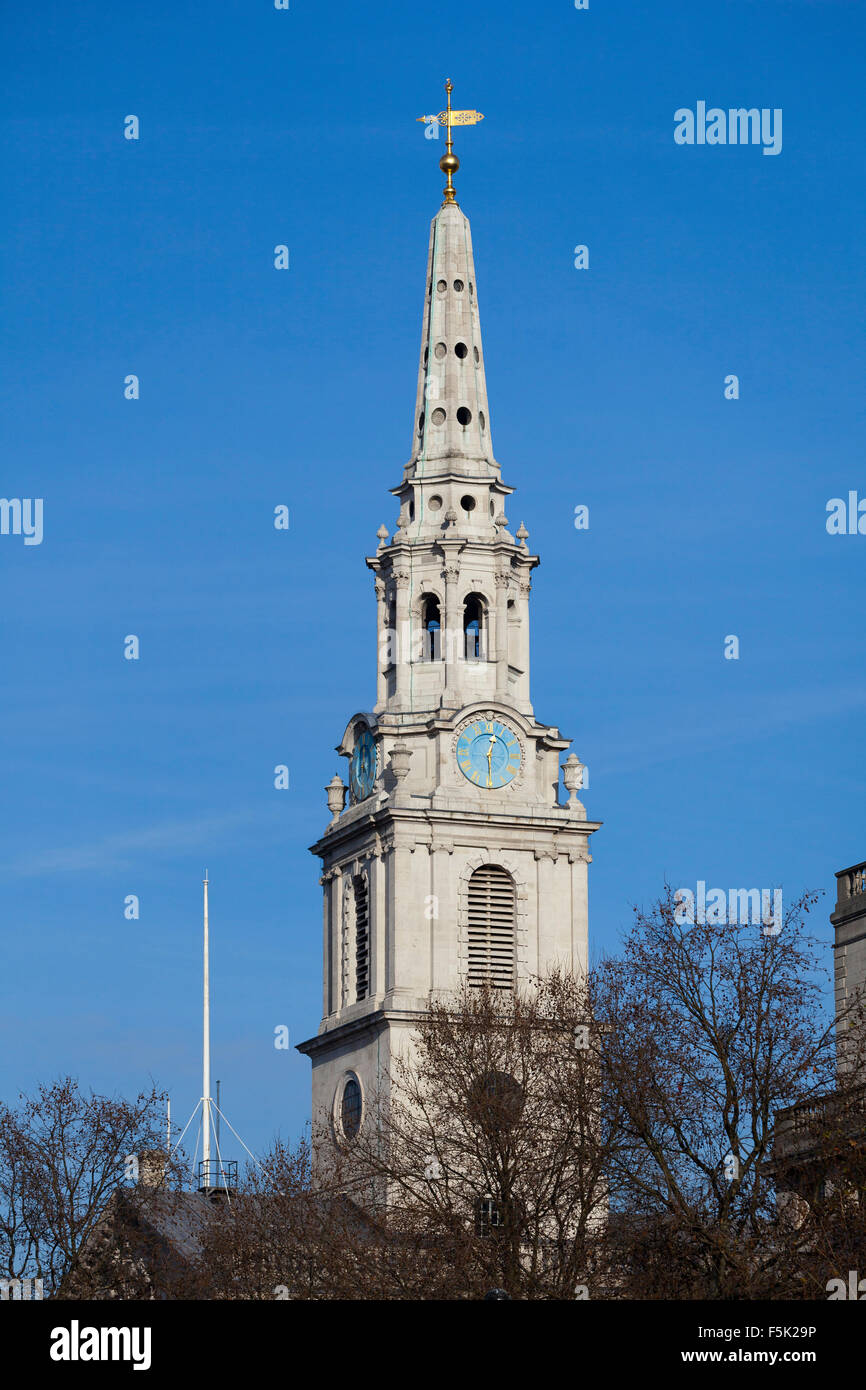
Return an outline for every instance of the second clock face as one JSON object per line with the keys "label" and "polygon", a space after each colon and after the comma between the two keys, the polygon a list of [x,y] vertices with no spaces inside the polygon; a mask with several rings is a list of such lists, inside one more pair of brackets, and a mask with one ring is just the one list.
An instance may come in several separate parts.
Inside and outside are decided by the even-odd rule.
{"label": "second clock face", "polygon": [[354,747],[351,760],[350,777],[350,784],[353,801],[357,802],[364,799],[371,794],[375,783],[377,771],[377,750],[372,735],[368,729],[364,729],[360,734]]}
{"label": "second clock face", "polygon": [[477,719],[463,730],[457,744],[456,754],[458,765],[464,776],[475,785],[490,789],[502,787],[511,781],[521,767],[521,749],[517,735],[509,726],[497,720]]}

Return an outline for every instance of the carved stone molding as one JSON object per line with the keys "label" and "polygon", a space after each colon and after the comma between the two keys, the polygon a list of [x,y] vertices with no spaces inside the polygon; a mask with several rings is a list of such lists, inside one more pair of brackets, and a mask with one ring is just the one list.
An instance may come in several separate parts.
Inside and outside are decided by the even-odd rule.
{"label": "carved stone molding", "polygon": [[440,851],[445,852],[451,855],[454,853],[454,844],[453,840],[441,839],[435,839],[430,842],[429,849],[431,854]]}

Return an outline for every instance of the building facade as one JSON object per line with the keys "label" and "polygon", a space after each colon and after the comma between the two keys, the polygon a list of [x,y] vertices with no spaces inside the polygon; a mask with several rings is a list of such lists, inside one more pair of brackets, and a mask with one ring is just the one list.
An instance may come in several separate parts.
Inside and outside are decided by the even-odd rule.
{"label": "building facade", "polygon": [[834,929],[836,1057],[837,1090],[777,1112],[773,1168],[779,1200],[796,1213],[798,1200],[814,1203],[823,1199],[834,1187],[839,1191],[856,1185],[862,1202],[866,1202],[866,1191],[852,1175],[863,1170],[863,1156],[866,1151],[866,1042],[863,1036],[863,1010],[866,1005],[866,860],[836,872],[837,900],[830,921]]}
{"label": "building facade", "polygon": [[[837,1068],[841,1078],[862,1063],[862,1049],[852,1046],[852,1023],[856,1022],[856,1001],[866,999],[866,860],[837,872],[837,902],[830,920],[835,932],[834,956]],[[866,1073],[858,1079],[866,1085]]]}
{"label": "building facade", "polygon": [[393,494],[399,511],[394,531],[380,527],[376,553],[366,559],[375,588],[377,681],[375,706],[350,717],[337,749],[347,762],[347,786],[338,775],[327,788],[332,820],[311,850],[323,861],[323,1012],[318,1034],[298,1048],[313,1060],[313,1128],[346,1143],[387,1106],[394,1058],[410,1056],[413,1029],[433,1001],[449,1000],[465,984],[511,991],[556,966],[580,972],[587,962],[587,876],[590,836],[596,829],[577,796],[584,768],[574,753],[563,763],[566,795],[560,792],[560,763],[570,741],[534,715],[530,689],[530,586],[537,560],[522,524],[512,533],[505,509],[513,489],[504,483],[493,450],[470,223],[452,197],[449,177],[446,201],[431,222],[411,454]]}

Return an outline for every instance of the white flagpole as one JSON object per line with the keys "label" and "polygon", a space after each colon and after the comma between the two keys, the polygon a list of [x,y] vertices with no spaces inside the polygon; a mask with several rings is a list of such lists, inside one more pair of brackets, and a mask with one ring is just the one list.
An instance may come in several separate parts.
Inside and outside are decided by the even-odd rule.
{"label": "white flagpole", "polygon": [[210,1182],[210,1128],[211,1124],[210,1105],[210,1013],[209,986],[209,936],[208,913],[208,881],[207,872],[204,881],[204,941],[203,964],[203,1157],[205,1181],[206,1187]]}

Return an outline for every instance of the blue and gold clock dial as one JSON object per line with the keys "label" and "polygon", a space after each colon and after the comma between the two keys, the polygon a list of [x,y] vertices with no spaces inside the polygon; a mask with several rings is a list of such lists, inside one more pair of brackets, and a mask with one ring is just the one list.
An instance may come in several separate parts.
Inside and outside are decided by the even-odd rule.
{"label": "blue and gold clock dial", "polygon": [[475,785],[489,789],[499,788],[510,782],[521,768],[521,748],[516,734],[509,726],[497,720],[477,719],[463,730],[457,743],[456,754],[458,765],[466,778]]}
{"label": "blue and gold clock dial", "polygon": [[371,794],[375,783],[377,772],[377,752],[376,745],[369,729],[363,729],[356,741],[351,758],[350,775],[350,786],[353,802],[363,800]]}

